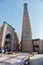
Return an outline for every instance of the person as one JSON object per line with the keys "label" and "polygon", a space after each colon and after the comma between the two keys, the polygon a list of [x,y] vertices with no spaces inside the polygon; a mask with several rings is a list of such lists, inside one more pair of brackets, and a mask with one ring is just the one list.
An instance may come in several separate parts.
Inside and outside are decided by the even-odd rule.
{"label": "person", "polygon": [[7,48],[5,52],[7,53],[7,51],[8,53]]}

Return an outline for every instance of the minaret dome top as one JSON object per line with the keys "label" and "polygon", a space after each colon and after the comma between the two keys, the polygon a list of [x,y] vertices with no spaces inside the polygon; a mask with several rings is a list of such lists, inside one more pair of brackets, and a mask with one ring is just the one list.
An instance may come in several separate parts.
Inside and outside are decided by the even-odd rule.
{"label": "minaret dome top", "polygon": [[26,3],[24,3],[24,7],[25,7],[29,4]]}

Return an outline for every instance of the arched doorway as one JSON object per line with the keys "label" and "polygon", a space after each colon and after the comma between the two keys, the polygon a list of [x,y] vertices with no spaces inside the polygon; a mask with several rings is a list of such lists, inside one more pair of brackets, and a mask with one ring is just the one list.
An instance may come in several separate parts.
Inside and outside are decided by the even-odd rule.
{"label": "arched doorway", "polygon": [[7,48],[7,51],[11,51],[11,47],[12,37],[10,33],[8,34],[7,34],[5,38],[5,42],[4,49],[6,50]]}

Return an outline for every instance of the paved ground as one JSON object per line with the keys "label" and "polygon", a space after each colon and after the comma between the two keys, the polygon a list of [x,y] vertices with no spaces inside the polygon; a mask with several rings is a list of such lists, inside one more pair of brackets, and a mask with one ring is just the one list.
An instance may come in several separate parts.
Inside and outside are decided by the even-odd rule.
{"label": "paved ground", "polygon": [[15,53],[11,54],[0,54],[0,65],[16,65],[23,64],[25,60],[29,58],[29,53]]}
{"label": "paved ground", "polygon": [[[25,59],[29,57],[29,53],[14,53],[12,54],[0,54],[0,65],[15,65],[19,65],[20,62]],[[43,54],[38,54],[36,55],[35,55],[31,57],[30,58],[30,65],[43,65]],[[16,64],[16,63],[17,63],[18,64]]]}
{"label": "paved ground", "polygon": [[35,55],[31,57],[30,58],[30,65],[43,65],[43,54],[38,54],[40,55]]}

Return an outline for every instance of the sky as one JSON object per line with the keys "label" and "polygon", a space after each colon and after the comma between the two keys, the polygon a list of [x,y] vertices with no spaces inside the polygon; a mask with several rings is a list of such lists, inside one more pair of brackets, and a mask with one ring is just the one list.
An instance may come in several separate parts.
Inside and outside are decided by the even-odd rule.
{"label": "sky", "polygon": [[18,34],[19,38],[21,38],[22,28],[23,14],[23,4],[26,2],[28,5],[28,11],[30,19],[31,26],[32,34],[32,38],[38,38],[43,39],[43,0],[0,0],[0,27],[1,27],[4,21],[5,21],[13,27],[15,28],[15,30]]}

